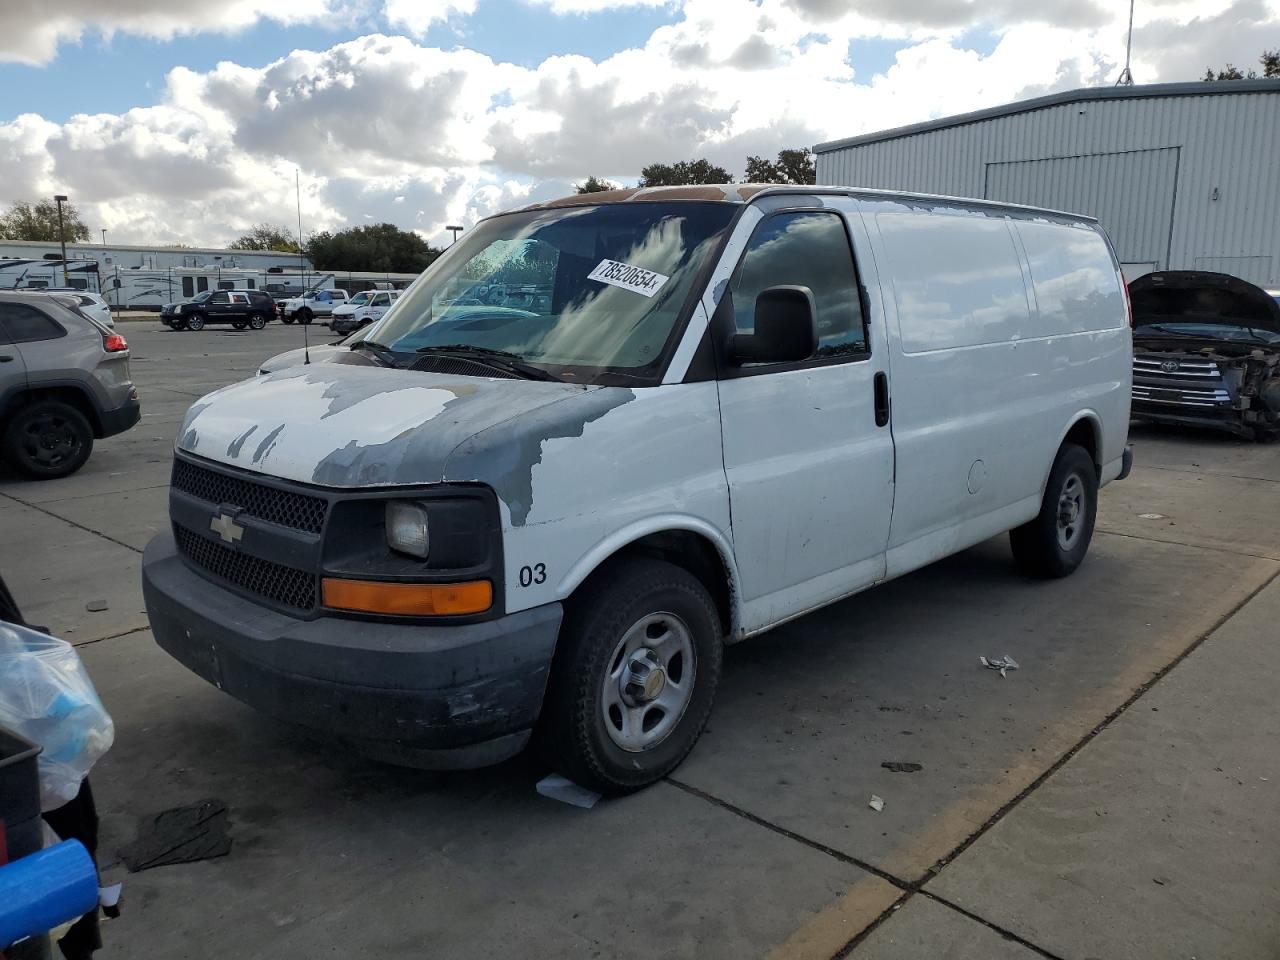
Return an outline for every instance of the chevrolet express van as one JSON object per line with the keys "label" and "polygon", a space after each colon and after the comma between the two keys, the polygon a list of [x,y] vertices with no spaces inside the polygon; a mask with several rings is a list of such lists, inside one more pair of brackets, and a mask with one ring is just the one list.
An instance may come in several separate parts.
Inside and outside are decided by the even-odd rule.
{"label": "chevrolet express van", "polygon": [[[200,676],[258,709],[396,763],[457,768],[494,763],[521,750],[536,730],[571,779],[597,790],[623,793],[663,777],[688,754],[709,716],[721,669],[721,648],[1009,530],[1018,562],[1037,576],[1066,576],[1080,564],[1090,543],[1099,487],[1127,473],[1132,351],[1123,278],[1107,238],[1093,219],[994,203],[835,188],[702,186],[611,191],[537,205],[481,221],[416,281],[392,312],[323,362],[288,367],[214,392],[191,406],[177,440],[170,499],[172,528],[149,544],[142,562],[146,602],[157,643]],[[467,290],[507,283],[536,288],[528,307],[488,304]]]}

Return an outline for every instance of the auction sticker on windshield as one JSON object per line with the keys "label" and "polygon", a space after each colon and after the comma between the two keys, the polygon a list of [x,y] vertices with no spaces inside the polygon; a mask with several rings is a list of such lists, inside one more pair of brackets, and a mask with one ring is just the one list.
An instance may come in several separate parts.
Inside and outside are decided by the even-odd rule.
{"label": "auction sticker on windshield", "polygon": [[619,287],[649,297],[654,296],[670,278],[665,275],[621,262],[605,259],[588,275],[589,279]]}

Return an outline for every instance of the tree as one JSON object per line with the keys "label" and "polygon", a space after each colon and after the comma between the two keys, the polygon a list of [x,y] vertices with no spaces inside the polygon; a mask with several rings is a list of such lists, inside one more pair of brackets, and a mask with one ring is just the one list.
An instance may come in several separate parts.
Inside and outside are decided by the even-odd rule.
{"label": "tree", "polygon": [[585,194],[620,189],[620,186],[602,178],[591,175],[583,182],[575,185],[575,190],[577,194]]}
{"label": "tree", "polygon": [[75,206],[65,200],[62,206],[63,232],[59,237],[59,220],[57,203],[51,200],[42,200],[35,203],[23,201],[14,202],[0,218],[0,237],[13,240],[56,242],[60,240],[70,243],[87,241],[90,235]]}
{"label": "tree", "polygon": [[288,227],[263,222],[256,224],[247,232],[229,244],[228,249],[250,251],[260,250],[299,253],[299,246],[297,240]]}
{"label": "tree", "polygon": [[1259,58],[1259,62],[1263,69],[1261,74],[1251,68],[1246,72],[1242,71],[1231,63],[1226,64],[1226,68],[1215,72],[1211,66],[1202,79],[1207,82],[1248,79],[1267,78],[1280,78],[1280,49],[1264,51]]}
{"label": "tree", "polygon": [[322,232],[312,236],[307,246],[307,252],[317,270],[420,273],[443,252],[428,245],[417,233],[402,230],[388,222],[340,230],[335,233]]}
{"label": "tree", "polygon": [[813,155],[808,147],[780,150],[775,162],[756,156],[748,156],[746,164],[746,177],[746,182],[809,185],[816,183],[816,170]]}
{"label": "tree", "polygon": [[733,178],[724,168],[711,164],[706,158],[690,161],[681,161],[671,164],[654,163],[642,168],[639,187],[688,185],[733,183]]}

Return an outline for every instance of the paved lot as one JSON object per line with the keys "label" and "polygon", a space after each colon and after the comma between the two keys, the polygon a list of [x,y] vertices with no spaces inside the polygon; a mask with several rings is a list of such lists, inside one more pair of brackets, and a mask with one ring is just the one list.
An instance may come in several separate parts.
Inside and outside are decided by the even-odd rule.
{"label": "paved lot", "polygon": [[[1280,949],[1280,773],[1276,625],[1280,620],[1280,447],[1139,427],[1135,475],[1105,491],[1091,559],[1069,580],[1042,584],[1018,576],[1002,538],[729,650],[721,694],[705,738],[672,781],[585,812],[538,796],[532,786],[546,771],[530,756],[475,774],[440,775],[380,767],[268,722],[178,667],[150,639],[138,584],[139,550],[164,524],[170,448],[185,407],[205,391],[252,373],[265,356],[299,344],[299,327],[180,335],[143,322],[125,325],[146,412],[135,431],[101,443],[84,471],[63,481],[34,485],[0,474],[0,567],[26,613],[77,644],[117,724],[117,745],[96,769],[107,879],[126,879],[126,914],[106,928],[107,958],[390,956],[700,957],[1275,957]],[[210,796],[230,805],[235,847],[227,858],[127,875],[112,853],[134,835],[137,817]],[[1023,667],[1005,679],[978,667],[977,656],[1011,654]],[[922,763],[918,773],[889,773],[883,761]],[[872,793],[886,800],[880,814],[866,806]]]}

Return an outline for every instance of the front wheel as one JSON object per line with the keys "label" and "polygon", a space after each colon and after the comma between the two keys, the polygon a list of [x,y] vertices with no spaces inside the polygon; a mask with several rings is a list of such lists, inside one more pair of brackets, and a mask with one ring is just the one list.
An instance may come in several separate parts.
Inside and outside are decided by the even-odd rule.
{"label": "front wheel", "polygon": [[243,321],[234,321],[232,325],[234,329],[242,331],[242,330],[246,329],[247,324]]}
{"label": "front wheel", "polygon": [[308,308],[303,308],[296,313],[296,317],[299,322],[304,325],[308,325],[312,322],[313,316],[312,312]]}
{"label": "front wheel", "polygon": [[7,459],[26,474],[37,479],[53,479],[67,476],[76,471],[88,460],[93,448],[93,432],[88,420],[78,409],[59,401],[37,401],[19,410],[12,418],[4,435],[4,452]]}
{"label": "front wheel", "polygon": [[185,325],[186,329],[197,332],[203,329],[206,320],[202,314],[196,313],[187,316],[185,319]]}
{"label": "front wheel", "polygon": [[1092,457],[1079,445],[1065,443],[1060,449],[1049,476],[1039,513],[1036,518],[1010,532],[1010,540],[1015,559],[1026,572],[1038,577],[1057,578],[1069,575],[1081,564],[1087,552],[1094,528],[1098,495],[1098,476]]}
{"label": "front wheel", "polygon": [[287,325],[292,325],[294,322],[294,316],[285,314],[281,316],[282,322]]}
{"label": "front wheel", "polygon": [[645,557],[620,559],[598,573],[568,604],[555,657],[541,731],[564,773],[579,784],[605,794],[625,794],[657,781],[677,767],[693,747],[710,714],[722,665],[722,625],[712,598],[698,578],[671,563]]}
{"label": "front wheel", "polygon": [[260,313],[255,313],[249,317],[248,325],[252,330],[257,331],[264,329],[267,322],[266,316]]}

